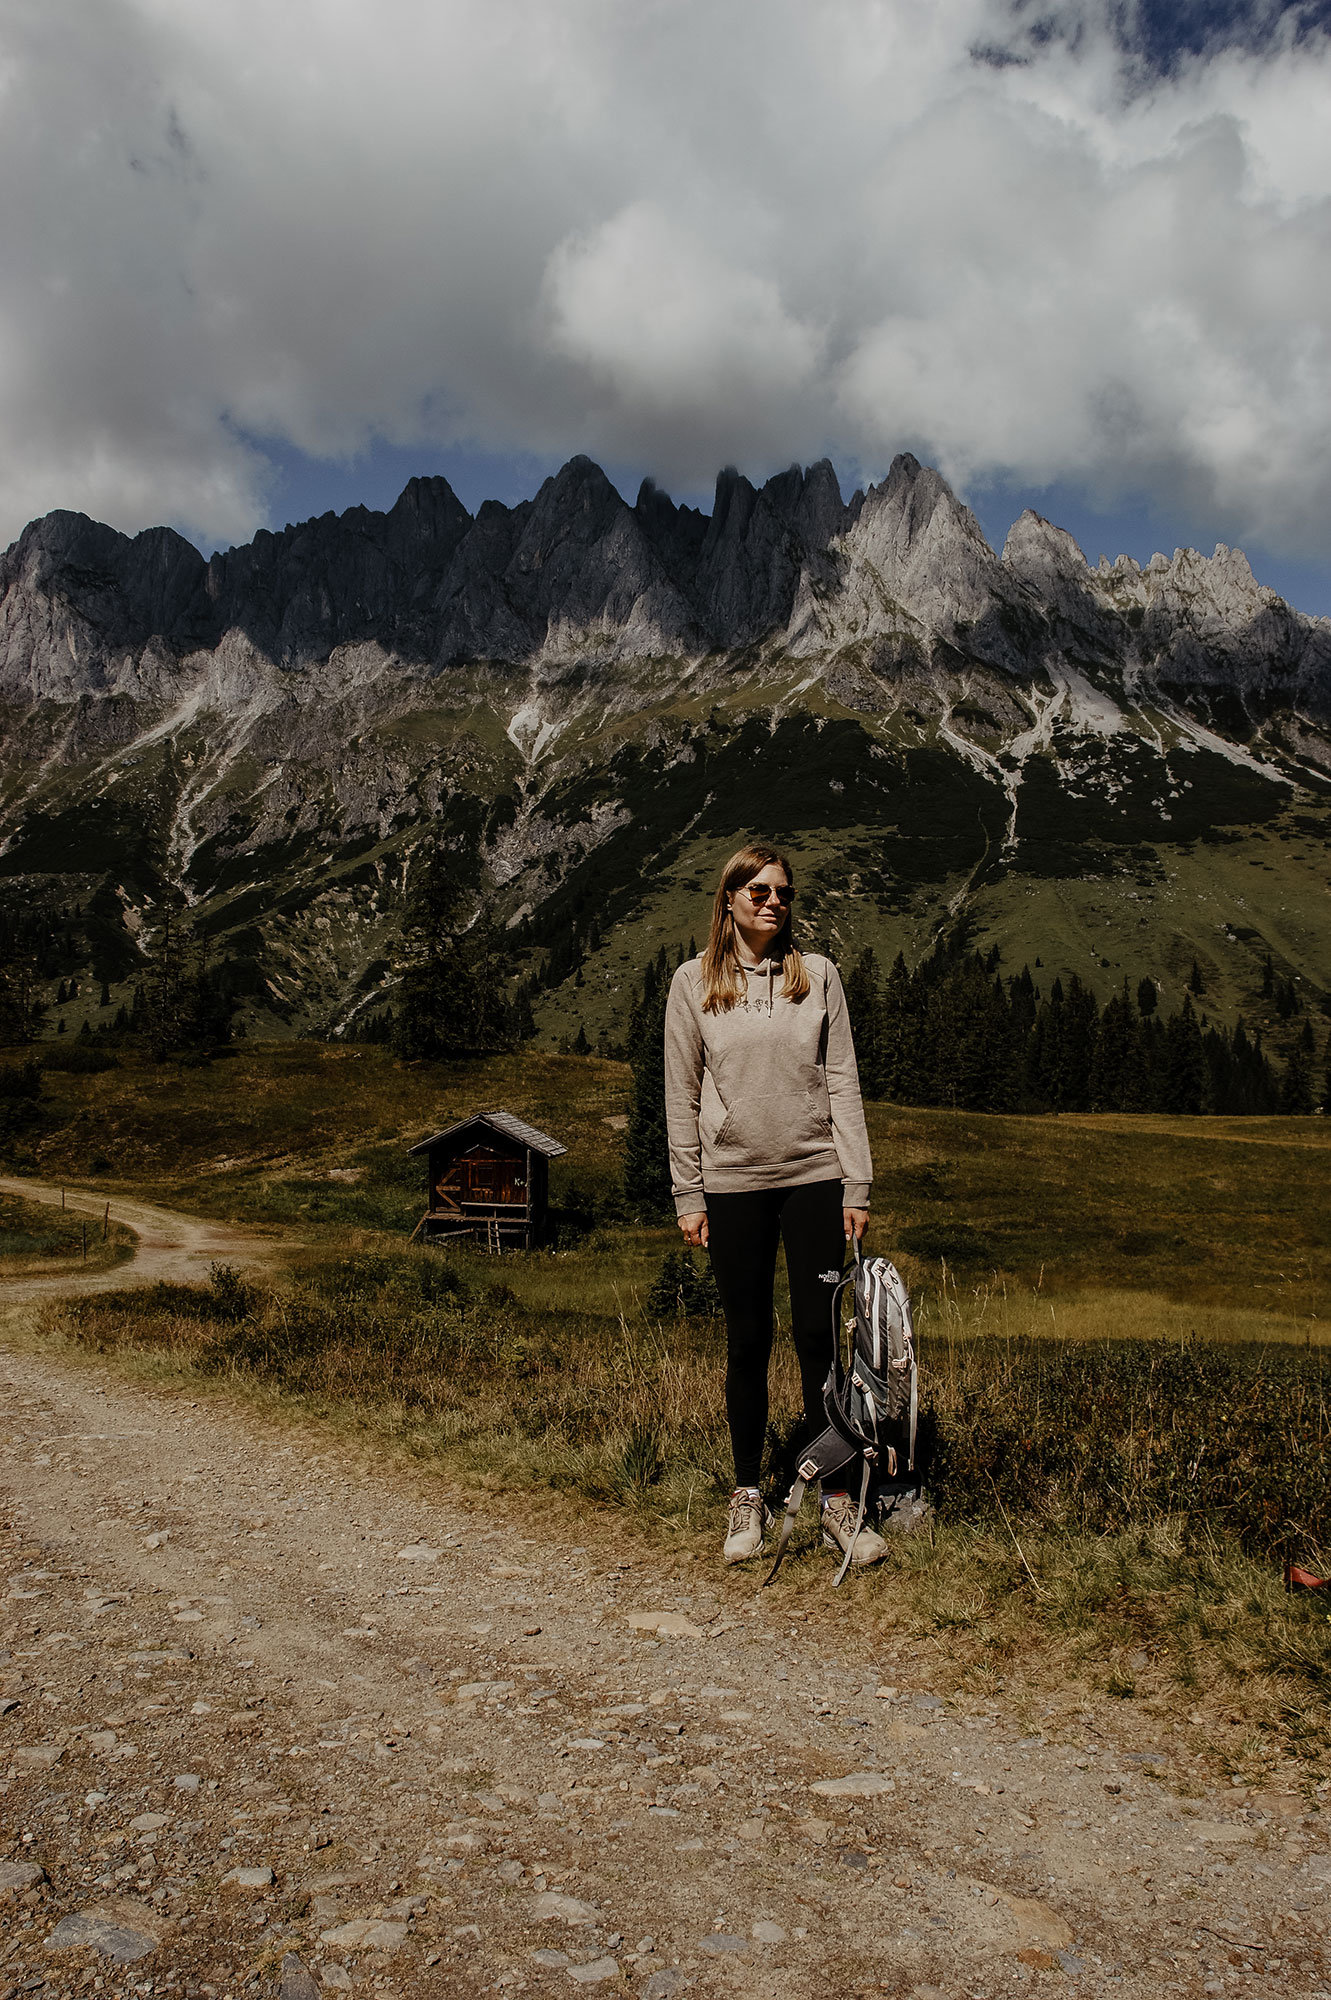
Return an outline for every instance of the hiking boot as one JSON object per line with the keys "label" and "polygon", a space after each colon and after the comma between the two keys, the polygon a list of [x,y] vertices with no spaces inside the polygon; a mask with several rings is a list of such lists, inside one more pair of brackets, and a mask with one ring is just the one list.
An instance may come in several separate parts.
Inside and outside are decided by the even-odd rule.
{"label": "hiking boot", "polygon": [[[821,1514],[824,1546],[844,1556],[850,1547],[858,1509],[857,1502],[847,1493],[830,1496],[822,1501]],[[887,1545],[883,1538],[867,1526],[862,1526],[855,1537],[851,1561],[853,1566],[865,1566],[881,1561],[887,1553]]]}
{"label": "hiking boot", "polygon": [[726,1563],[737,1563],[752,1559],[761,1553],[765,1529],[771,1517],[761,1498],[741,1488],[732,1495],[729,1508],[727,1534],[723,1552]]}

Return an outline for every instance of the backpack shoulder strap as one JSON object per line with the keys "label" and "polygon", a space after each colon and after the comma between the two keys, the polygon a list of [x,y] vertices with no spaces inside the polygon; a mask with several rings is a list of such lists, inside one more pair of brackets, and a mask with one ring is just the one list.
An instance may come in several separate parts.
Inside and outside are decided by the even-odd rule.
{"label": "backpack shoulder strap", "polygon": [[853,1453],[837,1430],[830,1426],[807,1450],[801,1460],[788,1498],[775,1559],[763,1587],[771,1584],[783,1562],[808,1485],[813,1481],[822,1479],[846,1464]]}
{"label": "backpack shoulder strap", "polygon": [[814,1479],[821,1479],[846,1464],[857,1448],[853,1439],[847,1440],[831,1420],[835,1403],[835,1389],[842,1372],[840,1311],[842,1295],[848,1287],[854,1285],[861,1269],[860,1241],[853,1238],[854,1263],[851,1272],[840,1281],[833,1293],[830,1306],[833,1335],[833,1360],[824,1394],[829,1425],[807,1449],[801,1461],[789,1495],[775,1559],[764,1584],[764,1589],[774,1580],[783,1562],[808,1485]]}
{"label": "backpack shoulder strap", "polygon": [[871,1460],[866,1456],[864,1460],[858,1508],[854,1525],[844,1557],[834,1581],[834,1588],[839,1586],[844,1579],[851,1562],[857,1539],[864,1522],[871,1471]]}

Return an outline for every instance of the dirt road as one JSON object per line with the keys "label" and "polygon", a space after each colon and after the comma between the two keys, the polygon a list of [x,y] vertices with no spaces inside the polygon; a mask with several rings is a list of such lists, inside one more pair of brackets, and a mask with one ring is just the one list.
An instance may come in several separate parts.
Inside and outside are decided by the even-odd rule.
{"label": "dirt road", "polygon": [[[199,1282],[212,1262],[229,1262],[250,1267],[272,1260],[277,1248],[273,1241],[217,1223],[150,1205],[127,1196],[110,1196],[111,1219],[133,1229],[137,1240],[133,1261],[90,1273],[74,1274],[64,1271],[10,1280],[4,1284],[4,1303],[109,1290],[164,1280]],[[0,1176],[0,1192],[102,1220],[108,1198],[101,1192],[86,1192],[16,1177]]]}
{"label": "dirt road", "polygon": [[953,1704],[922,1679],[908,1646],[849,1660],[784,1612],[781,1594],[670,1566],[610,1523],[588,1522],[576,1546],[542,1529],[538,1505],[462,1502],[407,1468],[367,1469],[344,1442],[228,1404],[130,1384],[97,1364],[0,1346],[0,1453],[7,1582],[0,1636],[0,1996],[118,1991],[232,2000],[232,1996],[571,1994],[578,1989],[821,2000],[862,1992],[945,2000],[997,1995],[1326,1994],[1327,1820],[1299,1799],[1204,1789],[1178,1732],[1125,1703],[1020,1722],[998,1702]]}

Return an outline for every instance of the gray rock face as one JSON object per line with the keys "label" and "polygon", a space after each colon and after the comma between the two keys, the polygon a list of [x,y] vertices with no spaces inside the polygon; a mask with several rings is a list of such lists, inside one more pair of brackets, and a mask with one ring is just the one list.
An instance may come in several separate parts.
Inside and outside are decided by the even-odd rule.
{"label": "gray rock face", "polygon": [[117,1963],[133,1963],[152,1954],[157,1948],[157,1940],[153,1935],[129,1922],[114,1907],[109,1906],[73,1913],[61,1919],[47,1941],[47,1949],[53,1952],[90,1949]]}
{"label": "gray rock face", "polygon": [[292,1952],[287,1952],[282,1959],[279,1986],[279,2000],[320,2000],[320,1989],[317,1981],[299,1956]]}
{"label": "gray rock face", "polygon": [[324,659],[336,645],[374,638],[415,657],[428,647],[439,593],[453,556],[473,523],[444,478],[413,479],[387,515],[356,506],[338,517],[330,513],[275,534],[260,533],[250,545],[216,555],[208,566],[207,595],[212,617],[211,645],[232,627],[244,631],[256,649],[282,667]]}
{"label": "gray rock face", "polygon": [[522,659],[582,649],[590,639],[604,654],[676,652],[686,640],[701,642],[688,606],[652,548],[638,519],[591,460],[576,457],[554,478],[546,481],[534,500],[510,511],[488,502],[445,575],[439,594],[432,658],[439,665],[466,658]]}
{"label": "gray rock face", "polygon": [[1331,716],[1331,624],[1302,617],[1256,583],[1241,551],[1177,552],[1142,569],[1128,557],[1090,570],[1072,536],[1028,512],[1015,524],[1000,559],[938,473],[904,454],[880,485],[844,504],[830,463],[791,468],[757,488],[731,467],[719,475],[711,518],[675,504],[648,481],[630,509],[591,460],[576,458],[520,506],[485,503],[473,521],[442,478],[412,480],[388,514],[358,508],[317,518],[205,560],[168,528],[129,537],[64,511],[34,522],[0,560],[0,695],[12,703],[80,701],[114,694],[163,703],[197,685],[201,664],[223,671],[217,697],[238,706],[253,699],[253,671],[317,667],[341,649],[369,646],[383,659],[435,673],[467,661],[564,663],[700,656],[756,646],[833,665],[848,653],[893,676],[953,655],[1026,680],[1071,648],[1212,702],[1228,696],[1230,724],[1294,705],[1322,722]]}
{"label": "gray rock face", "polygon": [[0,1862],[0,1900],[12,1897],[37,1886],[45,1880],[45,1870],[40,1864],[28,1863]]}

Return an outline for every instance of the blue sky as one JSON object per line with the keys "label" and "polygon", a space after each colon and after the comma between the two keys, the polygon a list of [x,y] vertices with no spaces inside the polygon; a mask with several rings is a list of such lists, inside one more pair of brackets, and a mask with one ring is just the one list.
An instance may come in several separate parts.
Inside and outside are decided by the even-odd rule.
{"label": "blue sky", "polygon": [[0,170],[9,189],[0,272],[0,544],[52,507],[76,508],[129,532],[166,521],[211,548],[331,507],[389,504],[412,473],[444,472],[466,503],[523,497],[573,453],[587,452],[630,498],[644,472],[678,497],[707,503],[718,468],[733,462],[753,478],[828,455],[850,488],[908,449],[943,472],[997,542],[1027,504],[1076,534],[1088,556],[1241,545],[1259,575],[1305,611],[1331,611],[1331,0],[930,0],[634,0],[230,0],[68,0],[8,10],[0,28]]}

